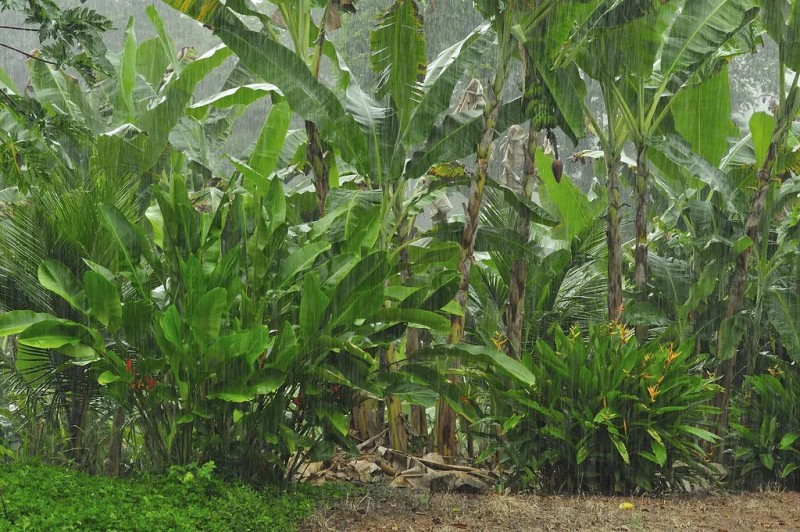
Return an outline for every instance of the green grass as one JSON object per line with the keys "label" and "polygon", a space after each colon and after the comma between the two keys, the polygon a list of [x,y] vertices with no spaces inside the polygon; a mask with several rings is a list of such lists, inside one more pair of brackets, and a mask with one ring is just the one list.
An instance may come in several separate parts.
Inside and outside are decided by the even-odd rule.
{"label": "green grass", "polygon": [[0,494],[5,505],[5,512],[0,505],[0,530],[93,530],[116,531],[139,530],[199,530],[214,531],[277,530],[284,532],[295,529],[297,522],[312,513],[315,501],[326,498],[343,496],[348,488],[330,486],[323,490],[304,488],[293,491],[283,491],[276,489],[255,489],[247,486],[228,484],[215,479],[187,479],[181,476],[116,479],[91,476],[66,469],[42,465],[2,464],[0,468]]}

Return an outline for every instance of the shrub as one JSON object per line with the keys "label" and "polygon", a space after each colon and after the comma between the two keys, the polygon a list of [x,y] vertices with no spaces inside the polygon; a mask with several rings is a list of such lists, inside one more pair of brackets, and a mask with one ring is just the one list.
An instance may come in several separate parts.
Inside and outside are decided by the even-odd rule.
{"label": "shrub", "polygon": [[[140,477],[129,479],[113,479],[106,477],[94,477],[69,470],[41,465],[0,466],[0,485],[6,512],[0,511],[0,530],[209,530],[291,530],[299,520],[311,513],[313,506],[311,496],[304,492],[288,492],[276,490],[257,490],[246,486],[226,484],[210,478],[212,467],[188,466],[181,476],[176,469],[169,477]],[[198,476],[189,481],[189,471]]]}
{"label": "shrub", "polygon": [[711,477],[703,444],[716,441],[711,419],[716,409],[708,403],[720,388],[701,368],[705,358],[694,356],[692,341],[677,348],[656,343],[639,346],[631,331],[617,323],[590,328],[587,342],[576,327],[567,335],[558,328],[554,335],[554,348],[540,340],[534,353],[526,356],[526,363],[537,378],[537,387],[527,390],[512,389],[503,394],[515,414],[502,420],[502,443],[514,482],[556,491],[627,492],[686,488],[688,482]]}
{"label": "shrub", "polygon": [[776,361],[766,374],[747,376],[733,412],[734,421],[730,423],[730,446],[725,453],[733,456],[733,469],[731,480],[748,489],[774,483],[793,490],[800,487],[800,445],[797,440],[800,436],[800,422],[798,415],[800,404],[800,377],[797,366]]}

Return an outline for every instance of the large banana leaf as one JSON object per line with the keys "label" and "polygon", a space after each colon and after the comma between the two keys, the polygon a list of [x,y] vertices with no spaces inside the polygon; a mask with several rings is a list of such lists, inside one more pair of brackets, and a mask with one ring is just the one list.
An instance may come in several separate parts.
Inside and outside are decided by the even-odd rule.
{"label": "large banana leaf", "polygon": [[800,297],[795,291],[773,289],[767,292],[766,305],[770,321],[777,331],[792,360],[796,362],[800,361],[800,325],[798,321],[800,314]]}
{"label": "large banana leaf", "polygon": [[688,86],[674,97],[671,108],[675,129],[689,142],[693,151],[710,162],[717,167],[728,150],[728,139],[738,137],[739,132],[731,119],[731,93],[727,65],[713,77],[701,83]]}
{"label": "large banana leaf", "polygon": [[163,0],[166,4],[212,28],[221,39],[240,59],[245,66],[263,80],[280,88],[295,113],[316,124],[324,138],[339,149],[346,160],[355,162],[361,172],[366,169],[367,150],[363,135],[356,133],[358,129],[352,117],[348,115],[334,93],[314,78],[303,60],[292,51],[263,34],[248,29],[233,12],[218,0]]}
{"label": "large banana leaf", "polygon": [[475,67],[483,60],[493,44],[494,37],[490,23],[486,22],[476,28],[466,38],[441,52],[428,66],[423,85],[424,94],[414,113],[413,120],[404,134],[404,143],[410,147],[425,141],[440,114],[449,107],[455,86],[461,78],[465,70]]}
{"label": "large banana leaf", "polygon": [[[685,174],[704,183],[711,189],[720,195],[731,213],[738,213],[737,196],[738,192],[732,180],[723,172],[692,150],[690,145],[678,135],[670,134],[658,137],[651,137],[647,139],[647,145],[654,150],[650,152],[650,159],[664,171],[664,176],[670,178],[673,183],[683,181]],[[684,183],[684,188],[688,186]]]}
{"label": "large banana leaf", "polygon": [[377,97],[382,98],[388,94],[392,99],[394,110],[398,114],[401,130],[406,130],[414,110],[422,98],[422,81],[425,77],[427,65],[423,21],[415,0],[396,0],[392,6],[380,17],[377,26],[370,34],[371,62],[372,69],[378,74]]}
{"label": "large banana leaf", "polygon": [[718,52],[723,43],[752,21],[756,15],[758,4],[757,0],[693,0],[686,3],[674,22],[666,39],[661,57],[661,72],[665,79],[676,75],[684,81],[699,67]]}
{"label": "large banana leaf", "polygon": [[475,110],[447,115],[442,123],[434,128],[425,145],[413,154],[406,166],[405,173],[407,177],[414,178],[425,174],[428,168],[437,162],[457,160],[475,152],[477,145],[477,141],[482,129],[483,121],[482,111]]}
{"label": "large banana leaf", "polygon": [[164,98],[162,102],[141,115],[133,125],[140,133],[131,138],[110,132],[100,136],[97,140],[97,151],[93,163],[110,176],[122,176],[127,174],[140,175],[154,166],[166,147],[170,132],[183,115],[197,84],[222,63],[232,53],[228,48],[221,46],[213,49],[185,67],[181,76],[170,81],[163,90]]}

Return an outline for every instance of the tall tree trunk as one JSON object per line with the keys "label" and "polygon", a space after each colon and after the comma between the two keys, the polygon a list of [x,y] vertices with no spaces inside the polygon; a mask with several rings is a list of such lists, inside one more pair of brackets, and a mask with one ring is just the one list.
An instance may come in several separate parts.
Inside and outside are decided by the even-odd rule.
{"label": "tall tree trunk", "polygon": [[[423,441],[427,440],[428,431],[427,422],[427,416],[425,408],[421,405],[411,405],[411,426],[414,433],[420,437]],[[407,360],[412,360],[414,353],[420,348],[420,337],[421,329],[412,327],[408,327],[406,331],[406,356]]]}
{"label": "tall tree trunk", "polygon": [[324,149],[326,144],[321,139],[316,123],[306,120],[305,125],[308,139],[307,144],[307,158],[314,174],[314,184],[317,197],[317,205],[318,215],[321,219],[325,213],[325,204],[327,196],[330,190],[329,177],[329,166],[325,159]]}
{"label": "tall tree trunk", "polygon": [[[746,222],[745,233],[751,240],[751,244],[736,257],[735,266],[730,278],[728,289],[728,303],[725,316],[726,320],[721,326],[718,334],[717,357],[721,357],[722,339],[725,335],[724,327],[730,326],[733,318],[739,314],[743,306],[750,258],[754,248],[758,245],[759,235],[759,228],[765,209],[767,198],[770,188],[771,177],[776,157],[780,139],[774,134],[764,163],[757,173],[757,186],[751,197],[748,217]],[[718,371],[721,377],[722,392],[718,396],[716,405],[721,409],[717,420],[721,427],[727,428],[729,419],[728,409],[734,376],[737,370],[738,349],[734,348],[732,356],[722,361]]]}
{"label": "tall tree trunk", "polygon": [[623,308],[622,285],[622,252],[621,247],[620,224],[619,162],[619,157],[606,158],[607,185],[608,195],[607,241],[608,253],[608,287],[607,300],[609,321],[615,321],[620,320]]}
{"label": "tall tree trunk", "polygon": [[[317,199],[318,216],[322,218],[325,213],[325,201],[330,190],[329,175],[329,166],[324,156],[329,147],[322,140],[315,122],[305,121],[305,127],[307,134],[307,159],[314,173],[314,183]],[[322,51],[326,37],[325,25],[321,24],[320,30],[315,44],[311,72],[315,78],[319,78]]]}
{"label": "tall tree trunk", "polygon": [[[506,350],[509,355],[518,360],[521,358],[522,342],[522,334],[524,319],[526,288],[528,272],[527,260],[518,259],[513,262],[511,273],[511,282],[506,322],[506,335],[507,339]],[[523,192],[528,201],[532,198],[536,176],[535,158],[538,147],[538,137],[539,133],[533,126],[532,120],[529,128],[527,146],[525,152],[523,176]],[[524,238],[528,239],[530,228],[529,214],[525,210],[521,215],[518,227],[518,231]]]}
{"label": "tall tree trunk", "polygon": [[[780,111],[775,118],[775,124],[765,159],[757,174],[757,186],[750,199],[749,213],[745,227],[745,233],[752,243],[738,255],[730,278],[728,290],[729,294],[726,317],[718,331],[717,357],[728,356],[722,352],[722,340],[725,336],[725,326],[731,326],[733,320],[741,311],[743,306],[750,258],[759,241],[759,229],[764,213],[778,150],[785,141],[788,130],[800,106],[800,89],[797,85],[798,78],[796,75],[787,96],[778,108]],[[721,362],[717,373],[720,374],[723,391],[717,396],[717,405],[720,409],[717,421],[724,431],[729,425],[729,403],[735,374],[738,366],[738,345],[733,347],[731,355]]]}
{"label": "tall tree trunk", "polygon": [[[647,236],[647,191],[649,171],[647,167],[646,154],[646,149],[643,142],[637,146],[637,164],[635,180],[635,191],[636,195],[635,218],[634,281],[636,289],[636,302],[646,302],[648,293],[647,280],[648,241]],[[637,339],[641,345],[647,340],[648,330],[647,325],[636,325],[635,330]]]}
{"label": "tall tree trunk", "polygon": [[[386,398],[390,443],[392,448],[402,452],[407,452],[408,446],[404,420],[402,416],[402,406],[400,398],[390,395]],[[387,367],[388,372],[397,372],[397,360],[395,342],[390,342],[386,355]]]}
{"label": "tall tree trunk", "polygon": [[[504,84],[507,72],[506,61],[501,59],[502,63],[495,75],[493,84],[487,88],[486,106],[483,111],[484,124],[477,150],[477,168],[471,183],[464,229],[462,235],[460,254],[457,268],[460,274],[460,285],[456,295],[456,300],[461,309],[461,315],[452,314],[449,344],[455,344],[461,342],[463,338],[471,270],[480,213],[495,126],[499,112],[499,100]],[[456,437],[457,432],[455,411],[448,405],[444,398],[439,398],[435,434],[438,453],[447,460],[454,460],[457,446]],[[450,379],[454,383],[458,378],[451,374]],[[453,365],[454,369],[460,365],[459,361],[455,361]]]}

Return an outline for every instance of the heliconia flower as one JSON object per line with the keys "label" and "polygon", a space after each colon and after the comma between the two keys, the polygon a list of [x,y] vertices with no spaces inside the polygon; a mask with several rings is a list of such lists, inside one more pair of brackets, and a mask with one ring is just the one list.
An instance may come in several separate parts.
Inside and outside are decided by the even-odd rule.
{"label": "heliconia flower", "polygon": [[149,392],[152,390],[156,383],[154,379],[149,375],[145,376],[145,391]]}
{"label": "heliconia flower", "polygon": [[132,364],[132,358],[128,357],[125,362],[126,369],[128,373],[133,374],[135,374]]}

